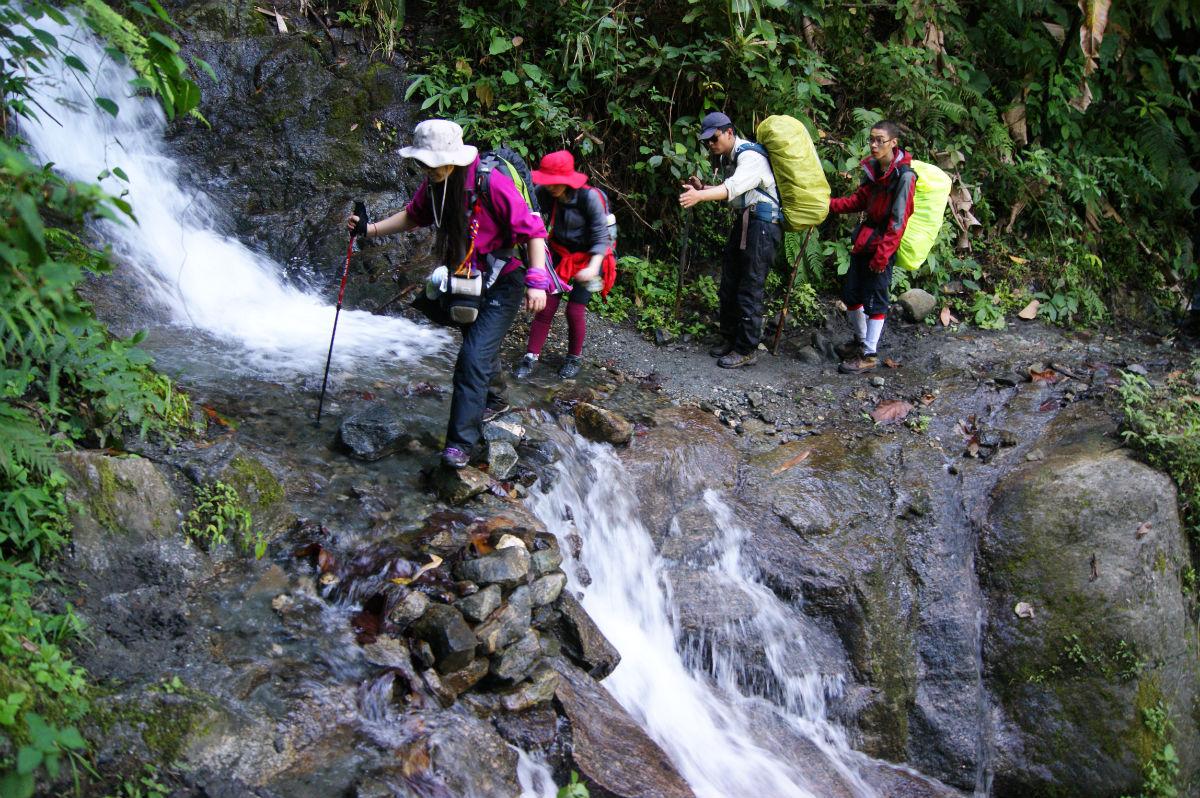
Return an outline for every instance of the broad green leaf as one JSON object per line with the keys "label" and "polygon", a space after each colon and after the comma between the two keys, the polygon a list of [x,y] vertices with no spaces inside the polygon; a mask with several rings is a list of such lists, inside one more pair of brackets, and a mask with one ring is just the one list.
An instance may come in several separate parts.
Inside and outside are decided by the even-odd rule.
{"label": "broad green leaf", "polygon": [[524,63],[522,67],[527,75],[536,82],[540,82],[542,78],[542,71],[536,66],[530,63]]}
{"label": "broad green leaf", "polygon": [[490,43],[489,52],[490,55],[497,55],[507,52],[513,48],[511,39],[501,36],[493,36]]}
{"label": "broad green leaf", "polygon": [[94,100],[95,104],[115,118],[118,114],[119,109],[116,103],[110,99],[105,97],[96,97]]}

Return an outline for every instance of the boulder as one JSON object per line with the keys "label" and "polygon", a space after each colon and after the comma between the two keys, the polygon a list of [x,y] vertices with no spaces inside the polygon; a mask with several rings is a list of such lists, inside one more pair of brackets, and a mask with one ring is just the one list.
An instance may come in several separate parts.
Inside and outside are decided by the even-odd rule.
{"label": "boulder", "polygon": [[513,591],[506,603],[497,610],[484,622],[476,628],[475,635],[486,654],[493,654],[524,636],[531,626],[531,599],[528,587],[522,586]]}
{"label": "boulder", "polygon": [[534,581],[530,586],[532,603],[534,607],[550,604],[558,598],[566,584],[566,575],[560,572],[549,574]]}
{"label": "boulder", "polygon": [[473,594],[455,602],[455,607],[459,609],[466,618],[477,623],[483,621],[500,605],[502,597],[500,587],[496,585],[490,585]]}
{"label": "boulder", "polygon": [[451,504],[460,505],[487,490],[491,483],[491,477],[477,469],[469,466],[459,469],[440,467],[436,468],[431,476],[434,489],[443,500]]}
{"label": "boulder", "polygon": [[512,587],[525,581],[530,569],[531,556],[523,546],[512,546],[497,550],[478,558],[461,561],[455,568],[455,576],[459,579],[466,580],[479,584],[497,584],[507,587]]}
{"label": "boulder", "polygon": [[488,472],[493,478],[502,480],[508,478],[518,463],[518,455],[512,443],[505,441],[489,441],[487,446]]}
{"label": "boulder", "polygon": [[529,675],[542,658],[542,650],[537,632],[530,629],[519,640],[492,656],[490,666],[490,674],[504,682],[515,683]]}
{"label": "boulder", "polygon": [[1137,794],[1144,764],[1165,744],[1148,731],[1144,714],[1148,710],[1164,710],[1175,723],[1169,738],[1179,759],[1180,783],[1190,785],[1200,763],[1200,731],[1191,720],[1200,689],[1195,663],[1195,632],[1179,577],[1189,563],[1187,542],[1178,515],[1176,489],[1168,477],[1134,460],[1116,441],[1111,427],[1094,416],[1064,414],[1037,447],[1048,453],[1044,461],[1023,462],[995,487],[979,551],[981,582],[990,609],[983,648],[987,680],[998,701],[1001,727],[993,760],[996,796],[1049,794],[1070,786],[1066,794],[1084,796]]}
{"label": "boulder", "polygon": [[579,602],[568,592],[562,592],[553,606],[559,611],[558,636],[563,646],[564,653],[577,665],[582,668],[594,679],[600,680],[607,676],[620,662],[620,654],[604,635]]}
{"label": "boulder", "polygon": [[554,694],[571,726],[571,754],[574,765],[590,784],[604,790],[600,794],[628,798],[694,798],[694,793],[675,769],[664,751],[645,733],[634,719],[594,679],[568,663],[559,660],[552,663],[560,677]]}
{"label": "boulder", "polygon": [[574,416],[578,431],[585,437],[595,441],[617,445],[624,445],[629,443],[632,437],[633,429],[632,423],[614,412],[587,402],[579,402],[574,409]]}
{"label": "boulder", "polygon": [[560,674],[548,665],[543,665],[535,671],[528,680],[501,694],[500,703],[508,712],[523,712],[545,704],[555,697],[558,686],[561,681]]}
{"label": "boulder", "polygon": [[342,421],[339,427],[339,441],[351,456],[368,461],[375,461],[394,453],[402,448],[409,438],[401,417],[383,402],[374,402],[364,409],[349,414]]}
{"label": "boulder", "polygon": [[393,606],[388,613],[388,620],[402,630],[418,619],[424,614],[430,603],[428,597],[422,592],[415,590],[408,590]]}
{"label": "boulder", "polygon": [[905,292],[896,300],[901,308],[906,319],[911,322],[921,322],[936,310],[936,299],[926,291],[918,288],[914,288]]}

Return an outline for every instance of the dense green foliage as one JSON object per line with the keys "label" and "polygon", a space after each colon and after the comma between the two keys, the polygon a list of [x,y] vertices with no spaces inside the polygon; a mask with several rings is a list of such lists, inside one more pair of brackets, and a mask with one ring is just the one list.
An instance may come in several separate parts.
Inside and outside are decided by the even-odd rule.
{"label": "dense green foliage", "polygon": [[[44,80],[48,61],[57,56],[78,73],[85,65],[63,51],[50,26],[67,24],[62,12],[46,3],[0,6],[0,44],[7,55],[0,63],[5,135],[0,142],[0,338],[0,580],[0,727],[10,743],[0,761],[0,796],[31,795],[40,772],[56,779],[64,762],[81,766],[84,742],[73,725],[88,711],[86,675],[71,662],[63,646],[82,629],[69,604],[62,613],[51,612],[43,567],[69,538],[66,480],[56,454],[77,444],[112,445],[127,431],[168,433],[190,424],[189,401],[149,367],[149,358],[137,348],[138,339],[114,340],[76,292],[85,275],[109,272],[108,254],[92,249],[76,235],[86,220],[99,217],[136,223],[128,203],[93,184],[68,181],[29,161],[12,135],[14,117],[34,117],[43,111],[28,93],[31,80]],[[156,0],[135,4],[143,18],[137,26],[97,0],[84,0],[74,10],[111,43],[110,56],[128,60],[139,74],[136,87],[158,96],[169,115],[194,112],[199,95],[175,43],[154,27],[170,24]],[[110,98],[95,98],[98,105],[114,115],[120,110]]]}
{"label": "dense green foliage", "polygon": [[[676,259],[666,241],[678,241],[684,218],[674,201],[680,177],[708,169],[695,141],[696,121],[706,110],[723,109],[747,132],[768,113],[790,113],[809,124],[836,194],[849,193],[871,124],[886,116],[902,123],[905,144],[918,158],[937,161],[954,173],[963,229],[948,221],[927,269],[896,280],[935,289],[954,279],[971,283],[950,302],[958,317],[994,327],[1036,297],[1046,318],[1057,323],[1100,323],[1115,311],[1144,313],[1150,294],[1154,319],[1179,306],[1179,283],[1195,277],[1187,237],[1198,180],[1194,93],[1200,86],[1200,60],[1193,45],[1200,9],[1182,0],[1152,0],[1138,4],[1059,0],[990,4],[961,0],[846,3],[829,0],[585,0],[504,0],[483,4],[462,0],[455,6],[428,2],[408,8],[418,18],[417,75],[409,91],[426,113],[456,118],[477,141],[510,142],[532,154],[569,146],[618,206],[627,253],[642,256],[663,283],[674,283]],[[826,292],[846,267],[848,218],[822,224],[810,244],[816,257],[802,268],[805,281]],[[725,221],[714,208],[703,208],[693,228],[692,249],[714,259]],[[637,298],[628,278],[618,284],[627,301]]]}

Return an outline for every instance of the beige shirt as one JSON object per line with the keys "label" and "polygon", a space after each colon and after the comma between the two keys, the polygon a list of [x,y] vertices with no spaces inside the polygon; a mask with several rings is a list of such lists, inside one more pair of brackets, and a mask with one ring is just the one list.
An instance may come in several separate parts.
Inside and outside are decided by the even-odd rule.
{"label": "beige shirt", "polygon": [[[778,195],[775,179],[768,159],[756,151],[747,149],[737,156],[736,167],[722,183],[728,191],[728,203],[737,210],[764,201],[774,205],[779,205],[776,199]],[[732,164],[733,154],[741,146],[750,142],[740,137],[735,137],[733,150],[728,157],[728,161]]]}

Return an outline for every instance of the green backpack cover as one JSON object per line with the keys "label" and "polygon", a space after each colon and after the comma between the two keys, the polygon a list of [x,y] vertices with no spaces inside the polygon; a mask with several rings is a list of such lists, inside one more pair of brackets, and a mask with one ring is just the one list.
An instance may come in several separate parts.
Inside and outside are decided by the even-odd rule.
{"label": "green backpack cover", "polygon": [[812,140],[805,125],[795,118],[784,115],[772,115],[763,120],[756,129],[756,138],[767,150],[781,200],[785,230],[794,232],[808,229],[823,222],[829,211],[830,189]]}
{"label": "green backpack cover", "polygon": [[942,225],[952,185],[952,178],[935,165],[913,159],[911,167],[917,176],[913,200],[913,210],[898,248],[896,258],[897,265],[910,271],[916,271],[923,264],[936,241]]}

